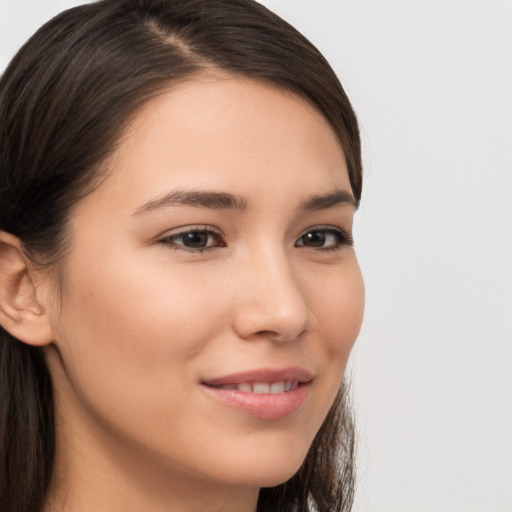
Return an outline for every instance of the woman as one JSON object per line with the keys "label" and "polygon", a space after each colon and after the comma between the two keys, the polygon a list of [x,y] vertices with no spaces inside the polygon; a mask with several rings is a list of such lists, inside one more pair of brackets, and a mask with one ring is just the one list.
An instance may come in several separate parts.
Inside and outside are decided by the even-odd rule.
{"label": "woman", "polygon": [[289,25],[252,0],[104,0],[66,11],[41,28],[12,61],[0,82],[0,318],[1,330],[0,495],[2,512],[67,511],[349,511],[353,494],[353,433],[342,390],[342,375],[362,319],[364,292],[351,238],[352,218],[361,196],[360,145],[356,118],[341,85],[320,53]]}

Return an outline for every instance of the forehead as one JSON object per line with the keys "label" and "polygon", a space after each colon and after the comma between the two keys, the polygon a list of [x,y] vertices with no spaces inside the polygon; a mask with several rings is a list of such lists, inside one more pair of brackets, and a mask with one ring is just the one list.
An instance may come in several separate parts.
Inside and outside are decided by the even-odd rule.
{"label": "forehead", "polygon": [[177,85],[145,104],[136,114],[122,136],[116,151],[109,163],[109,177],[104,184],[120,193],[136,192],[143,200],[174,187],[225,190],[248,197],[262,191],[268,194],[285,189],[306,195],[325,193],[326,189],[341,188],[351,191],[343,151],[336,135],[321,113],[305,100],[292,93],[267,84],[248,79],[225,76],[207,76]]}

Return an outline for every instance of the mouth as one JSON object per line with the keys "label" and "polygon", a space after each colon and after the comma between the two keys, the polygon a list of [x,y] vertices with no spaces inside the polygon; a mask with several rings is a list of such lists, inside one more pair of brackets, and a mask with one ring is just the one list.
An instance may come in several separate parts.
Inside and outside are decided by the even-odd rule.
{"label": "mouth", "polygon": [[278,394],[288,392],[298,388],[300,384],[299,381],[279,381],[270,383],[264,382],[246,382],[235,384],[215,385],[211,385],[212,388],[218,389],[235,390],[243,392],[247,392],[261,394]]}
{"label": "mouth", "polygon": [[204,390],[212,397],[226,405],[254,418],[270,421],[284,419],[301,409],[309,393],[313,377],[309,371],[301,368],[289,368],[285,369],[261,369],[248,371],[207,380],[201,382]]}

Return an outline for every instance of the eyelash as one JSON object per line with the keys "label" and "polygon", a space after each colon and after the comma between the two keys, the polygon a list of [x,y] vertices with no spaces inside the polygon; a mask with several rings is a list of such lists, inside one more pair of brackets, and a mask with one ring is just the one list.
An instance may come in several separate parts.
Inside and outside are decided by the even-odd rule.
{"label": "eyelash", "polygon": [[[159,239],[159,243],[169,246],[175,250],[182,250],[194,253],[201,253],[216,248],[227,246],[221,233],[209,226],[208,225],[190,227],[183,231],[173,234],[165,236]],[[353,239],[344,230],[330,226],[316,226],[308,229],[304,234],[303,233],[295,243],[295,247],[304,247],[315,250],[326,252],[339,250],[342,246],[353,245]],[[316,246],[309,246],[304,244],[305,237],[314,234],[321,234],[325,238],[333,235],[336,239],[332,247]],[[177,243],[179,239],[183,242],[183,237],[188,236],[206,236],[206,243],[212,239],[216,242],[212,245],[207,245],[203,247],[192,247],[185,245],[185,243]]]}
{"label": "eyelash", "polygon": [[[340,228],[335,228],[331,226],[316,226],[308,229],[304,234],[300,236],[294,246],[306,247],[326,252],[331,251],[336,251],[340,249],[344,246],[353,246],[353,237]],[[320,233],[324,236],[334,236],[336,240],[333,247],[324,247],[308,246],[298,243],[308,235],[315,234],[313,233],[320,234]]]}
{"label": "eyelash", "polygon": [[[195,253],[202,253],[209,249],[226,246],[221,233],[213,229],[210,226],[205,225],[201,226],[193,226],[177,233],[165,236],[159,240],[159,242],[170,247],[175,250],[182,250]],[[217,244],[203,247],[189,247],[182,243],[175,243],[179,239],[188,235],[205,235],[209,238],[213,238]]]}

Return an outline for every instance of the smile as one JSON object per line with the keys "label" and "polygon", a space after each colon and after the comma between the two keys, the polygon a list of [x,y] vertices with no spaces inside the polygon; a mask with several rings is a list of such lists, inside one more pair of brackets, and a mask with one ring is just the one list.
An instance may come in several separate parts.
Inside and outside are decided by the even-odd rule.
{"label": "smile", "polygon": [[281,394],[296,389],[299,385],[299,381],[280,381],[271,383],[263,382],[247,382],[236,384],[213,385],[212,387],[218,389],[234,390],[260,394]]}
{"label": "smile", "polygon": [[259,369],[247,371],[207,380],[200,383],[208,395],[223,405],[259,420],[272,421],[282,420],[299,412],[310,393],[313,380],[313,375],[305,369],[296,367],[280,369]]}

